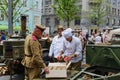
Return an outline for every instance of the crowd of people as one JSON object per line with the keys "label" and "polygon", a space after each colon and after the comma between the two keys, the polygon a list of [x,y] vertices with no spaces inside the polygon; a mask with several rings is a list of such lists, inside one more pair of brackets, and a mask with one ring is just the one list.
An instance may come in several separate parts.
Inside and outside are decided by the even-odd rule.
{"label": "crowd of people", "polygon": [[[58,27],[57,25],[57,35],[53,38],[51,43],[50,46],[48,55],[50,59],[50,62],[65,62],[67,64],[71,63],[70,64],[68,70],[73,70],[80,71],[81,69],[81,63],[83,58],[83,54],[85,50],[86,44],[95,44],[95,45],[103,43],[109,43],[110,37],[109,39],[108,33],[109,35],[109,31],[107,30],[104,32],[99,31],[95,34],[93,31],[90,35],[88,32],[84,33],[81,31],[78,32],[77,35],[75,34],[71,28],[64,29],[63,26],[59,25]],[[35,27],[34,31],[26,36],[24,46],[24,56],[21,63],[25,68],[25,76],[26,80],[32,80],[37,77],[39,77],[43,69],[45,73],[48,74],[50,73],[48,66],[45,63],[42,57],[42,47],[40,43],[39,39],[44,38],[49,39],[49,35],[44,32],[45,28],[45,27],[39,24],[36,24]],[[0,32],[0,38],[1,42],[7,39],[3,31],[1,34]],[[15,37],[19,36],[18,31],[14,31],[16,32],[11,36]]]}
{"label": "crowd of people", "polygon": [[96,32],[98,33],[93,32],[92,31],[90,35],[88,32],[84,33],[81,31],[78,32],[78,35],[74,35],[79,38],[80,38],[83,44],[83,48],[86,44],[96,44],[94,45],[101,44],[109,44],[109,43],[111,39],[109,35],[110,30],[107,30],[106,28],[106,30],[102,32],[100,31]]}
{"label": "crowd of people", "polygon": [[0,33],[0,44],[3,44],[3,41],[6,40],[10,39],[10,37],[16,37],[20,36],[18,32],[19,31],[14,31],[13,35],[7,34],[9,33],[4,30],[1,30]]}
{"label": "crowd of people", "polygon": [[[110,37],[109,39],[108,33],[109,35],[109,31],[107,29],[105,32],[101,33],[101,31],[99,31],[95,34],[93,31],[90,36],[88,32],[86,34],[81,31],[76,35],[71,28],[64,29],[63,26],[59,25],[58,27],[57,25],[57,34],[52,40],[49,51],[48,55],[50,59],[50,62],[65,62],[66,64],[70,64],[68,70],[75,70],[80,71],[81,69],[81,63],[83,55],[86,45],[87,44],[95,44],[95,45],[103,43],[109,43]],[[40,75],[42,69],[48,74],[50,73],[49,69],[42,58],[42,49],[41,45],[38,39],[45,38],[49,39],[49,35],[44,32],[45,28],[45,27],[39,24],[36,24],[33,33],[29,34],[26,38],[25,40],[24,51],[25,52],[24,55],[25,55],[22,61],[22,63],[25,68],[25,72],[26,80],[32,80]]]}
{"label": "crowd of people", "polygon": [[103,44],[110,44],[110,39],[111,39],[109,35],[110,30],[109,32],[109,30],[105,30],[104,32],[99,31],[95,34],[96,33],[92,33],[90,37],[89,35],[88,44],[96,44],[94,45]]}

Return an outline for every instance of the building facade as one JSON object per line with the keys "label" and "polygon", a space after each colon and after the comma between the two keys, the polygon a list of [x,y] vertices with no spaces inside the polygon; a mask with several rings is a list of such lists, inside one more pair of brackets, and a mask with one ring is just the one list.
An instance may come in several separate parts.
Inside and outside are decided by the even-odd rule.
{"label": "building facade", "polygon": [[[106,5],[105,11],[106,15],[102,18],[103,20],[103,24],[102,22],[99,26],[99,28],[103,29],[106,28],[113,28],[115,26],[120,26],[120,0],[106,0],[106,2],[105,4],[104,2],[105,0],[103,0],[102,4],[105,6]],[[92,25],[92,21],[89,20],[84,16],[89,15],[89,11],[92,9],[90,9],[92,4],[96,3],[94,1],[96,0],[92,1],[94,0],[83,0],[82,7],[83,5],[82,10],[82,16],[81,25],[87,26],[91,28],[88,29],[92,29],[92,32],[95,28],[95,31],[98,27],[93,24]],[[108,6],[110,7],[107,7]],[[88,24],[85,24],[86,23]]]}
{"label": "building facade", "polygon": [[[82,28],[91,29],[96,29],[94,30],[98,29],[98,27],[93,24],[92,22],[93,21],[87,18],[89,17],[85,17],[91,13],[88,12],[92,9],[89,8],[91,8],[91,4],[95,3],[94,2],[93,0],[78,0],[76,4],[77,5],[80,7],[80,12],[82,12],[78,15],[81,15],[81,19],[79,20],[75,20],[71,21],[70,26],[71,28],[75,29],[79,28],[78,29]],[[50,27],[52,33],[56,28],[56,25],[60,25],[59,24],[64,26],[68,25],[65,22],[61,20],[60,22],[55,14],[55,10],[51,7],[51,3],[52,5],[54,1],[52,0],[42,0],[42,24],[46,26],[46,27]],[[115,26],[120,26],[120,0],[107,0],[107,4],[111,5],[110,6],[109,10],[106,11],[107,14],[107,11],[112,13],[108,14],[102,18],[104,19],[102,20],[106,20],[104,22],[100,24],[99,28],[112,27]],[[106,0],[102,0],[104,1]],[[96,27],[93,27],[94,26]]]}
{"label": "building facade", "polygon": [[42,0],[42,24],[49,28],[51,33],[52,32],[55,30],[55,26],[58,25],[59,25],[59,20],[58,20],[56,15],[55,14],[55,10],[50,6],[53,4],[53,0]]}
{"label": "building facade", "polygon": [[[54,0],[42,0],[42,24],[45,25],[45,26],[50,28],[50,32],[54,32],[56,30],[56,26],[59,25],[61,25],[65,27],[66,29],[67,25],[66,27],[67,23],[61,20],[59,20],[55,13],[55,11],[51,6],[54,2]],[[71,28],[75,28],[80,27],[80,20],[76,19],[78,20],[71,21],[70,26]],[[78,0],[77,4],[76,5],[80,6],[81,9],[82,1],[83,0]]]}
{"label": "building facade", "polygon": [[[21,26],[21,22],[20,19],[21,15],[22,15],[26,16],[27,20],[26,23],[27,21],[26,26],[29,31],[32,31],[34,28],[35,23],[41,23],[41,7],[42,1],[40,0],[21,0],[22,3],[23,1],[23,5],[21,9],[21,14],[18,14],[19,17],[17,21],[15,22],[14,22],[13,26],[16,27],[17,27]],[[2,14],[2,9],[0,12],[0,25],[4,26],[8,26],[8,21],[4,14]]]}

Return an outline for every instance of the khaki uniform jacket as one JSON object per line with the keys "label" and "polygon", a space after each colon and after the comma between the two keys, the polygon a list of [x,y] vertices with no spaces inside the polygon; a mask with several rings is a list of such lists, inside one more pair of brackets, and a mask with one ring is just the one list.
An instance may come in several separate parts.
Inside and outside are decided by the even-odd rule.
{"label": "khaki uniform jacket", "polygon": [[32,34],[30,34],[26,37],[24,45],[24,53],[25,55],[21,63],[22,63],[22,65],[28,68],[32,68],[39,67],[45,68],[46,66],[42,58],[42,50],[41,45],[38,40],[33,40],[32,38]]}

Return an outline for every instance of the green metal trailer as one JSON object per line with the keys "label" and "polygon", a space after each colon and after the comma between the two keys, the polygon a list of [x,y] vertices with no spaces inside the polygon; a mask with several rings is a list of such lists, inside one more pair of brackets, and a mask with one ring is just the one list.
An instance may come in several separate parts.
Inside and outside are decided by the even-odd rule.
{"label": "green metal trailer", "polygon": [[[89,44],[91,45],[87,45],[86,48],[86,63],[90,65],[90,66],[84,69],[76,74],[72,77],[71,76],[70,80],[120,80],[120,45],[95,45]],[[87,78],[84,77],[88,76],[87,77]]]}

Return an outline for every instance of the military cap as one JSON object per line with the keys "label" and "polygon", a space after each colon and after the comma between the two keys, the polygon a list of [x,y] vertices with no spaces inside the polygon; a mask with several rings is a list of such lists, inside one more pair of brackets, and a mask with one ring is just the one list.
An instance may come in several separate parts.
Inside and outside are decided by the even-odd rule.
{"label": "military cap", "polygon": [[45,26],[40,25],[42,24],[35,24],[36,27],[42,30],[45,30],[46,29]]}

